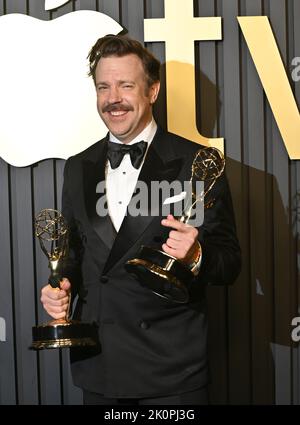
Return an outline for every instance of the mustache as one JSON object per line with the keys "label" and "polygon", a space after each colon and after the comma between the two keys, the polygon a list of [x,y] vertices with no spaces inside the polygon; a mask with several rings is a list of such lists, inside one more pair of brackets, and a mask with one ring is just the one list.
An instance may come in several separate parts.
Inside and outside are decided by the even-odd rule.
{"label": "mustache", "polygon": [[107,112],[118,111],[133,111],[133,107],[129,105],[125,105],[120,103],[110,103],[112,104],[108,104],[103,107],[102,110],[103,113]]}

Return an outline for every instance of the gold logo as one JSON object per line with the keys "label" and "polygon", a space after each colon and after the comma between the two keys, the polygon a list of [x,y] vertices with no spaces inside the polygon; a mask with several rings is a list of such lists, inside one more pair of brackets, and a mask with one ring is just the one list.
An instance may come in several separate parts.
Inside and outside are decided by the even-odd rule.
{"label": "gold logo", "polygon": [[[195,74],[194,40],[222,40],[222,25],[220,17],[193,17],[193,0],[165,0],[165,18],[159,19],[145,19],[144,24],[145,41],[166,41],[166,71],[168,130],[199,143],[216,147],[224,152],[224,138],[206,138],[199,133],[196,123]],[[276,42],[267,16],[252,16],[250,17],[237,17],[239,23],[255,65],[288,153],[291,159],[300,159],[300,116]]]}

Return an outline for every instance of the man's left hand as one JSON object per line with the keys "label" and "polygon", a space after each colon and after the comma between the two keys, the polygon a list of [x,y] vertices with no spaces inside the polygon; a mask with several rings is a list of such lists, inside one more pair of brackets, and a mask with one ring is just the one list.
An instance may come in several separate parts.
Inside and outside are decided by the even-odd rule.
{"label": "man's left hand", "polygon": [[169,237],[166,242],[162,246],[163,251],[167,254],[172,256],[188,265],[192,263],[195,259],[199,253],[198,234],[199,233],[197,229],[187,224],[181,222],[175,219],[173,215],[169,214],[167,218],[162,220],[161,224],[172,229],[169,234]]}

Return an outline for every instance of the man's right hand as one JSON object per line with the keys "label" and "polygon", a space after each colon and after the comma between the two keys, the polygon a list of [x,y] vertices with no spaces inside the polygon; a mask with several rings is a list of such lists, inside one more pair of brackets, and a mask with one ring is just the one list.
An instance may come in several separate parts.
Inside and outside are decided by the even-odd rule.
{"label": "man's right hand", "polygon": [[43,287],[41,291],[41,301],[44,308],[51,317],[55,319],[61,319],[65,318],[68,308],[69,300],[69,296],[71,288],[71,283],[67,278],[63,278],[60,283],[60,288],[52,288],[49,284]]}

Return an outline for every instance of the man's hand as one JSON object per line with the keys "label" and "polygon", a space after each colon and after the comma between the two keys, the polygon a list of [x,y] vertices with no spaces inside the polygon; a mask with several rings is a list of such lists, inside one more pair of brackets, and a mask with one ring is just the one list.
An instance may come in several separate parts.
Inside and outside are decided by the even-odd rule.
{"label": "man's hand", "polygon": [[199,253],[198,233],[199,233],[197,229],[187,224],[182,223],[175,219],[172,215],[168,215],[167,218],[162,220],[161,224],[167,227],[174,229],[170,231],[169,236],[166,242],[162,246],[163,251],[188,265],[190,265],[197,257]]}
{"label": "man's hand", "polygon": [[41,301],[45,310],[46,310],[49,315],[55,319],[60,319],[65,318],[68,309],[70,289],[71,289],[71,284],[67,278],[63,278],[60,283],[60,288],[52,288],[49,284],[42,288],[41,295]]}

